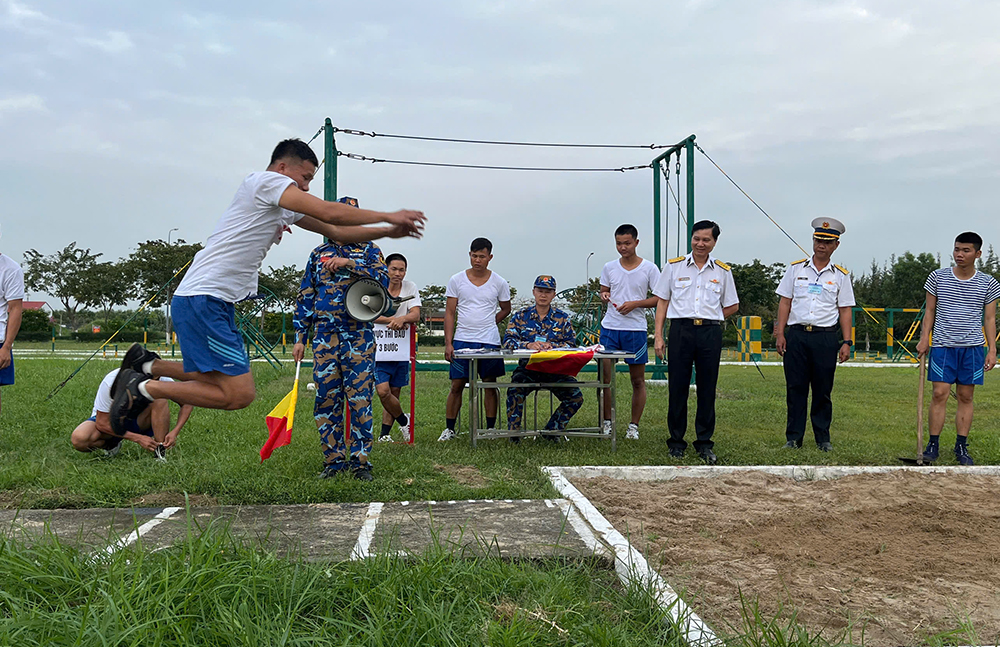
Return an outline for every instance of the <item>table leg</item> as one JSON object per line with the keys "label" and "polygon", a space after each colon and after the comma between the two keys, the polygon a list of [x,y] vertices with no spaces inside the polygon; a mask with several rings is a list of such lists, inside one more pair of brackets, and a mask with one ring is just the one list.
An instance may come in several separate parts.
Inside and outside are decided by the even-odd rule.
{"label": "table leg", "polygon": [[470,431],[471,445],[474,449],[477,443],[478,423],[478,398],[477,394],[478,388],[477,380],[478,372],[478,358],[472,357],[469,363],[470,372],[469,379],[470,397],[469,395],[470,405],[469,419]]}
{"label": "table leg", "polygon": [[610,386],[611,398],[611,416],[612,426],[611,439],[612,451],[616,452],[617,432],[617,416],[616,411],[617,407],[616,400],[617,396],[616,381],[616,363],[612,363]]}

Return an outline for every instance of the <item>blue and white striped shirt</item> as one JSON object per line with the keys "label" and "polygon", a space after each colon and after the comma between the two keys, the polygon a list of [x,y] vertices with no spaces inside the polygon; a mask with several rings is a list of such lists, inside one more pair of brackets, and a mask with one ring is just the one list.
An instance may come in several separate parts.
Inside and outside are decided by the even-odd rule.
{"label": "blue and white striped shirt", "polygon": [[934,319],[932,343],[933,347],[960,347],[983,346],[986,341],[982,330],[984,307],[1000,298],[1000,283],[993,277],[978,271],[968,280],[958,279],[951,268],[943,268],[930,273],[924,286],[926,291],[937,298]]}

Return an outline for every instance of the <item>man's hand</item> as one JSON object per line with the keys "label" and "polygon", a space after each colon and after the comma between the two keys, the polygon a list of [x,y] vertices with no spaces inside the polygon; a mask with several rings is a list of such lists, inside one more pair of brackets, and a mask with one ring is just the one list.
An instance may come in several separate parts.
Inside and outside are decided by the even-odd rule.
{"label": "man's hand", "polygon": [[617,311],[622,315],[626,315],[635,310],[637,306],[635,301],[628,301],[616,306]]}
{"label": "man's hand", "polygon": [[843,363],[847,361],[850,357],[850,347],[846,344],[842,344],[839,351],[838,356],[839,363]]}
{"label": "man's hand", "polygon": [[992,349],[994,350],[988,352],[986,358],[984,367],[985,371],[990,371],[996,366],[997,362],[997,353],[996,349]]}
{"label": "man's hand", "polygon": [[394,225],[396,224],[387,226],[385,233],[385,237],[394,239],[410,237],[420,239],[422,236],[422,230],[414,230],[405,225]]}
{"label": "man's hand", "polygon": [[606,304],[610,302],[610,293],[608,292],[601,291],[600,294],[600,298],[602,302]]}
{"label": "man's hand", "polygon": [[394,330],[402,330],[406,328],[409,324],[404,321],[404,317],[396,317],[390,318],[386,325],[389,329]]}
{"label": "man's hand", "polygon": [[454,360],[454,349],[452,343],[446,343],[445,350],[445,359],[450,362]]}
{"label": "man's hand", "polygon": [[173,429],[166,435],[163,442],[163,446],[167,449],[172,448],[176,443],[177,437],[180,429]]}
{"label": "man's hand", "polygon": [[9,366],[11,362],[11,351],[9,347],[6,348],[0,347],[0,369],[3,369]]}
{"label": "man's hand", "polygon": [[133,439],[136,443],[148,451],[153,452],[160,443],[155,438],[139,434],[136,434],[137,438]]}
{"label": "man's hand", "polygon": [[342,268],[354,268],[356,265],[355,260],[341,257],[333,257],[322,264],[329,272],[335,272]]}
{"label": "man's hand", "polygon": [[527,349],[532,350],[548,350],[552,348],[552,344],[548,342],[529,342],[526,346]]}
{"label": "man's hand", "polygon": [[776,350],[779,356],[783,356],[787,349],[787,342],[784,333],[780,332],[775,335]]}
{"label": "man's hand", "polygon": [[395,212],[390,213],[386,221],[391,224],[404,226],[407,230],[419,233],[423,230],[426,219],[422,211],[406,210],[400,210]]}
{"label": "man's hand", "polygon": [[305,349],[305,345],[302,343],[296,343],[293,347],[292,352],[293,360],[297,363],[301,362],[304,356]]}
{"label": "man's hand", "polygon": [[917,352],[919,357],[923,357],[928,353],[930,346],[929,340],[921,338],[916,347]]}
{"label": "man's hand", "polygon": [[656,356],[661,359],[665,359],[665,341],[662,335],[656,335],[654,338],[654,352]]}

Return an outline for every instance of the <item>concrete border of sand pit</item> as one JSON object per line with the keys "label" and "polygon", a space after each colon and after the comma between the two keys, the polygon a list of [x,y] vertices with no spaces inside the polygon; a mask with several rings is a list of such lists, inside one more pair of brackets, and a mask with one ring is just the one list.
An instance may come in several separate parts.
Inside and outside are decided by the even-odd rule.
{"label": "concrete border of sand pit", "polygon": [[575,506],[586,521],[614,553],[616,572],[623,583],[647,587],[654,591],[661,607],[679,628],[686,643],[698,647],[717,647],[724,642],[677,594],[674,590],[630,543],[570,481],[570,479],[608,477],[622,480],[645,481],[662,481],[680,478],[714,478],[756,472],[761,472],[798,481],[835,479],[852,475],[909,472],[925,474],[961,474],[983,476],[1000,476],[1000,466],[794,466],[590,466],[542,467],[543,471],[560,494]]}

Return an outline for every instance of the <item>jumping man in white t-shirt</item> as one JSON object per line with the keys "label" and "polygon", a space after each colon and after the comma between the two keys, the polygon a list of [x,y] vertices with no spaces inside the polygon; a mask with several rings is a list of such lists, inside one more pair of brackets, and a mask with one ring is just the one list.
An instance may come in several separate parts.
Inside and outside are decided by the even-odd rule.
{"label": "jumping man in white t-shirt", "polygon": [[[198,252],[175,293],[172,303],[174,322],[183,355],[183,364],[165,361],[138,345],[128,351],[113,390],[114,400],[110,414],[112,428],[120,435],[125,422],[151,400],[165,398],[183,404],[216,409],[242,409],[255,399],[255,386],[241,337],[235,325],[234,303],[257,293],[257,274],[268,249],[280,241],[283,233],[293,224],[341,243],[360,242],[385,237],[420,236],[425,218],[421,212],[405,210],[388,213],[360,209],[344,203],[324,201],[306,193],[319,165],[315,153],[299,139],[282,140],[273,152],[267,171],[248,174],[203,249]],[[181,381],[172,383],[149,380],[153,377],[167,376]],[[382,222],[390,224],[382,227],[362,226]]]}
{"label": "jumping man in white t-shirt", "polygon": [[[375,389],[383,407],[382,427],[378,441],[391,441],[391,430],[394,421],[398,422],[403,442],[408,441],[410,436],[410,421],[402,411],[399,399],[401,389],[409,383],[410,367],[409,361],[379,361],[376,354],[375,374]],[[386,259],[386,263],[389,280],[388,292],[393,297],[405,299],[394,317],[379,317],[374,323],[387,327],[391,331],[403,330],[419,321],[421,305],[418,289],[413,282],[404,280],[407,272],[407,260],[402,254],[392,253]]]}
{"label": "jumping man in white t-shirt", "polygon": [[[498,324],[511,313],[511,300],[509,284],[498,274],[487,269],[492,258],[492,242],[485,238],[477,238],[472,241],[469,253],[471,268],[451,277],[446,290],[445,329],[445,359],[451,362],[450,369],[451,386],[446,405],[446,428],[439,437],[438,441],[447,441],[456,437],[455,425],[460,411],[464,387],[469,378],[469,360],[455,358],[455,349],[500,349]],[[486,359],[478,362],[479,375],[484,381],[493,382],[505,373],[502,359]],[[495,428],[498,405],[496,389],[486,389],[484,397],[487,428]]]}
{"label": "jumping man in white t-shirt", "polygon": [[[605,265],[600,277],[600,298],[608,307],[601,324],[600,343],[606,350],[631,352],[635,356],[624,361],[628,365],[632,389],[631,418],[625,437],[636,441],[639,437],[638,425],[646,402],[645,365],[648,360],[648,342],[645,309],[656,307],[657,298],[649,295],[659,277],[659,271],[655,264],[638,256],[636,250],[639,241],[637,229],[632,224],[623,224],[615,230],[615,242],[620,258]],[[614,361],[602,359],[603,364],[604,382],[609,384],[614,374]],[[604,414],[609,417],[611,409],[611,394],[609,389],[604,389]],[[610,435],[612,423],[607,416],[602,424],[604,433]]]}

